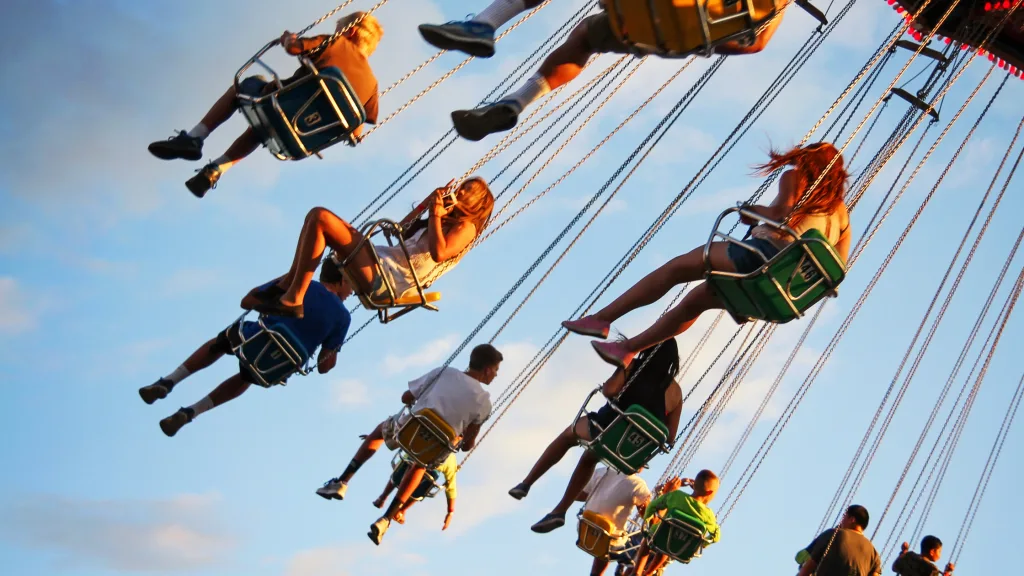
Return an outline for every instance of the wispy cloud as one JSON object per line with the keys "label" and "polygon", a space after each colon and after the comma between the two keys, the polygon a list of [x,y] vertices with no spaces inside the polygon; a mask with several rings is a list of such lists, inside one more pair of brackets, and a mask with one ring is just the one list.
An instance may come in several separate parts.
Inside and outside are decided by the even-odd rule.
{"label": "wispy cloud", "polygon": [[186,268],[174,271],[168,279],[162,284],[162,294],[166,297],[172,297],[199,292],[207,289],[217,284],[222,278],[221,273],[215,269],[201,268]]}
{"label": "wispy cloud", "polygon": [[4,276],[0,279],[0,335],[14,335],[33,330],[37,327],[37,312],[15,278]]}
{"label": "wispy cloud", "polygon": [[198,495],[187,494],[160,500],[76,500],[53,494],[47,494],[24,499],[6,508],[0,517],[0,530],[6,538],[28,548],[49,550],[57,553],[54,567],[76,571],[99,568],[121,572],[161,572],[197,569],[214,566],[224,561],[235,545],[233,540],[218,527],[216,504],[219,498],[216,494]]}
{"label": "wispy cloud", "polygon": [[453,350],[457,339],[457,335],[448,335],[426,343],[416,350],[407,355],[401,356],[390,354],[384,358],[384,372],[388,375],[397,374],[413,368],[419,368],[433,365],[438,363],[449,353]]}
{"label": "wispy cloud", "polygon": [[[402,546],[394,545],[383,547],[370,547],[364,543],[346,545],[317,547],[299,551],[290,558],[285,567],[284,576],[347,576],[351,574],[372,575],[380,574],[389,575],[394,573],[393,569],[396,564],[406,568],[420,566],[426,563],[426,559],[418,554],[399,551]],[[389,535],[388,544],[393,544],[395,540],[402,540],[402,535]]]}
{"label": "wispy cloud", "polygon": [[353,379],[341,379],[330,383],[329,388],[332,406],[339,409],[347,410],[369,405],[371,401],[369,389],[361,380]]}

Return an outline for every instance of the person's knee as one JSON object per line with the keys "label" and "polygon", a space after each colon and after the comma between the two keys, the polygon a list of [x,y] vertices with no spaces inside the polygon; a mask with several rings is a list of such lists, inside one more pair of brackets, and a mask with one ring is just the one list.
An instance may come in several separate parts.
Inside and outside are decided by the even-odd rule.
{"label": "person's knee", "polygon": [[307,214],[306,220],[311,223],[324,224],[333,214],[331,211],[323,207],[318,206],[311,209]]}

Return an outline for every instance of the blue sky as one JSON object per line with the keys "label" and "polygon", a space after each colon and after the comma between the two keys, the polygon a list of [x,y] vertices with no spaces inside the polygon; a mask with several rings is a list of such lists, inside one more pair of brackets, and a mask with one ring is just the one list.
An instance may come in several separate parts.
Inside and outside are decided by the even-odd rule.
{"label": "blue sky", "polygon": [[[442,534],[442,501],[423,503],[377,549],[364,536],[377,511],[369,505],[384,483],[390,454],[382,454],[359,473],[343,503],[322,501],[312,491],[346,464],[361,435],[398,407],[404,383],[441,363],[708,65],[699,60],[577,171],[484,244],[435,286],[444,294],[440,314],[420,311],[388,326],[372,325],[344,348],[336,371],[271,390],[257,390],[196,420],[171,440],[161,435],[157,420],[203,396],[233,369],[227,361],[184,382],[168,400],[146,407],[135,390],[174,369],[196,346],[238,316],[237,301],[248,289],[286,270],[304,214],[317,204],[352,217],[449,127],[448,110],[474,104],[583,3],[557,0],[499,44],[498,58],[472,62],[355,149],[338,147],[319,160],[283,164],[261,151],[226,174],[219,187],[199,202],[182,185],[197,166],[156,161],[144,150],[147,143],[193,125],[247,57],[284,29],[298,30],[331,7],[307,0],[286,4],[259,1],[13,1],[0,8],[5,86],[0,97],[0,362],[1,405],[0,558],[14,575],[167,573],[308,576],[362,574],[586,573],[590,559],[575,548],[572,526],[542,537],[527,528],[556,502],[578,453],[574,452],[520,503],[505,495],[608,371],[581,337],[570,338],[461,472],[459,506],[451,529]],[[1024,86],[1012,79],[900,250],[726,523],[722,540],[682,572],[707,574],[793,571],[793,553],[810,541],[1018,124]],[[612,264],[694,174],[811,31],[811,19],[794,11],[764,54],[730,59],[496,343],[507,359],[491,393],[496,396]],[[749,174],[769,143],[784,147],[800,140],[898,20],[883,1],[861,0],[769,111],[613,286],[609,298],[668,258],[703,242],[717,212],[748,196],[760,182]],[[879,517],[970,328],[1015,239],[1024,199],[1015,178],[854,499]],[[724,497],[864,288],[1002,78],[996,72],[922,170],[826,310],[723,484]],[[1021,374],[1015,358],[1024,330],[1018,313],[1010,318],[925,531],[945,539],[949,553],[1000,422]],[[1019,425],[1012,430],[957,568],[959,574],[1009,572],[1022,505],[1013,479],[1021,474]],[[414,31],[417,23],[452,20],[482,9],[482,3],[391,1],[378,12],[386,35],[372,62],[384,87],[433,54]],[[804,327],[799,321],[781,328],[695,456],[693,467],[720,468]],[[516,207],[554,182],[682,64],[650,60],[519,198]],[[383,211],[396,217],[430,190],[467,170],[498,138],[457,143]],[[462,59],[449,53],[382,100],[382,115],[389,113]],[[906,157],[901,152],[878,178],[852,217],[858,237]],[[988,69],[978,60],[948,94],[936,134]],[[736,328],[724,320],[682,384],[690,387]],[[853,167],[862,168],[905,109],[893,101]],[[237,117],[208,140],[207,153],[217,155],[244,124]],[[657,305],[623,319],[615,328],[633,335],[662,309]],[[532,278],[478,338],[487,339],[537,278]],[[1017,254],[995,304],[998,309],[1024,261]],[[489,179],[513,157],[513,149],[478,170]],[[875,87],[874,98],[907,58],[899,53]],[[696,392],[684,418],[707,396],[720,368]],[[679,341],[689,351],[712,316]],[[661,456],[645,476],[652,483],[669,462]],[[590,74],[614,61],[607,55],[593,64]],[[966,371],[939,414],[945,417]],[[888,535],[895,509],[879,532]]]}

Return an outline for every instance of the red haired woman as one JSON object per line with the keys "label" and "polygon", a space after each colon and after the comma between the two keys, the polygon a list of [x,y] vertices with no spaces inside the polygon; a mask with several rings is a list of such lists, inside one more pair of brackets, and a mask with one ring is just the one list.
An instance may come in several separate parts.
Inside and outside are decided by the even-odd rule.
{"label": "red haired woman", "polygon": [[[784,221],[788,217],[790,226],[799,235],[812,228],[820,230],[834,247],[845,264],[850,249],[849,216],[844,200],[847,177],[842,157],[832,144],[822,142],[780,153],[771,150],[769,162],[758,167],[763,175],[789,165],[780,178],[778,194],[769,206],[753,205],[751,210],[771,220]],[[570,332],[604,339],[608,337],[611,323],[635,309],[651,304],[665,296],[674,286],[703,279],[705,271],[702,246],[670,261],[645,277],[611,303],[593,315],[561,323]],[[607,363],[627,367],[638,352],[684,332],[707,310],[723,308],[723,304],[705,282],[689,291],[680,303],[665,314],[646,330],[634,337],[614,342],[593,342],[594,349]],[[750,273],[763,264],[755,252],[724,242],[714,242],[711,247],[709,257],[712,269],[731,272]],[[792,241],[791,237],[763,224],[754,227],[746,244],[760,250],[769,259]],[[834,163],[817,186],[804,198],[808,189],[823,173],[833,159]]]}

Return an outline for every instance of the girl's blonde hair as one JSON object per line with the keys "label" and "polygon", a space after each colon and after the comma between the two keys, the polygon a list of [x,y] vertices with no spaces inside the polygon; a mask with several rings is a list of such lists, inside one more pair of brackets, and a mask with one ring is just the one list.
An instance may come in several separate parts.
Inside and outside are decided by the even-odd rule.
{"label": "girl's blonde hair", "polygon": [[374,15],[361,11],[356,11],[339,19],[337,23],[338,29],[343,29],[351,24],[356,22],[346,34],[361,53],[368,58],[374,53],[383,35],[383,28]]}

